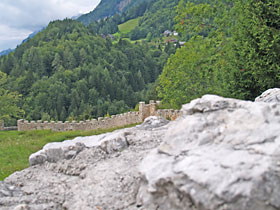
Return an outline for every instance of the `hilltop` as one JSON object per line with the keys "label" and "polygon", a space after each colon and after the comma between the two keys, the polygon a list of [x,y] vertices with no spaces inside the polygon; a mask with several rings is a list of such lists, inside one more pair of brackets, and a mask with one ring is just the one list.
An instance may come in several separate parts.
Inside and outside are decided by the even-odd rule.
{"label": "hilltop", "polygon": [[87,14],[83,15],[77,19],[79,21],[87,25],[94,21],[97,21],[104,18],[113,16],[116,14],[120,14],[128,10],[134,6],[137,5],[142,2],[148,0],[101,0],[101,1],[97,7],[94,10]]}
{"label": "hilltop", "polygon": [[0,57],[8,54],[14,50],[12,49],[6,49],[8,50],[4,50],[0,52]]}

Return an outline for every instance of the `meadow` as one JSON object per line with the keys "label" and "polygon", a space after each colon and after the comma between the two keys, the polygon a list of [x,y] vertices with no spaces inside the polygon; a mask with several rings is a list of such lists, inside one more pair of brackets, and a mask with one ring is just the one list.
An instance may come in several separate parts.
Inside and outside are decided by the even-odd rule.
{"label": "meadow", "polygon": [[128,32],[132,31],[136,26],[137,28],[140,18],[139,16],[138,18],[132,19],[122,24],[118,25],[118,26],[120,33],[125,34],[130,33]]}
{"label": "meadow", "polygon": [[[121,128],[115,128],[113,129],[89,131],[75,131],[59,132],[55,132],[48,130],[24,131],[0,131],[0,180],[4,180],[8,176],[14,172],[22,170],[29,166],[29,156],[34,153],[43,148],[44,145],[51,142],[60,142],[65,140],[69,140],[79,136],[87,136],[96,135],[108,132],[111,132]],[[132,127],[136,125],[130,125],[125,127]]]}

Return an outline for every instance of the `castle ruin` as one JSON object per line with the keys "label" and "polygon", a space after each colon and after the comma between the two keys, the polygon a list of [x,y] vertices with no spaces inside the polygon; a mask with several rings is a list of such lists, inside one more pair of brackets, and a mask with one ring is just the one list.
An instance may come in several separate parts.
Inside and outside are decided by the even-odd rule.
{"label": "castle ruin", "polygon": [[[180,110],[165,109],[161,110],[157,108],[160,102],[155,102],[151,100],[149,104],[145,104],[145,102],[139,102],[139,112],[130,112],[122,114],[114,115],[110,117],[101,118],[91,120],[76,122],[77,121],[67,122],[69,121],[64,122],[58,121],[60,122],[50,121],[52,122],[44,121],[31,121],[31,122],[24,120],[18,120],[17,125],[18,131],[39,130],[46,130],[48,129],[54,131],[63,131],[86,130],[90,130],[107,129],[121,127],[128,125],[140,123],[144,121],[147,117],[152,116],[160,116],[166,119],[170,120],[174,120],[181,115]],[[0,131],[1,129],[1,122],[0,124]]]}

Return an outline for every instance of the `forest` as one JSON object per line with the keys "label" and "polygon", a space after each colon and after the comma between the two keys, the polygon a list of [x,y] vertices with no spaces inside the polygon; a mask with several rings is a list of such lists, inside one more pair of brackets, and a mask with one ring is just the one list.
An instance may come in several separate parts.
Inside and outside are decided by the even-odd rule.
{"label": "forest", "polygon": [[212,0],[205,2],[197,3],[181,0],[176,9],[176,30],[180,32],[188,40],[183,48],[177,50],[175,54],[170,57],[159,78],[159,82],[157,88],[158,97],[169,107],[180,108],[182,104],[186,103],[205,94],[217,94],[223,96],[248,100],[252,100],[266,90],[270,88],[280,87],[280,1],[276,0],[267,1],[249,0],[238,0],[233,2],[228,0]]}
{"label": "forest", "polygon": [[113,16],[116,14],[122,14],[130,10],[130,14],[131,12],[137,15],[139,12],[139,10],[135,10],[139,4],[146,3],[150,2],[155,0],[132,0],[134,1],[126,0],[102,0],[100,3],[94,10],[87,14],[83,15],[78,18],[78,21],[84,23],[82,24],[88,25],[93,22],[105,19],[105,18]]}
{"label": "forest", "polygon": [[6,84],[9,90],[20,94],[19,106],[24,110],[26,119],[41,120],[77,120],[93,118],[106,115],[111,115],[131,109],[141,100],[145,99],[152,83],[157,79],[169,55],[164,51],[158,49],[147,44],[131,44],[130,42],[120,39],[113,45],[111,39],[92,35],[83,24],[70,20],[52,22],[44,31],[39,33],[36,37],[21,45],[15,52],[1,58],[0,68],[5,74],[9,75]]}
{"label": "forest", "polygon": [[[15,124],[16,120],[20,118],[32,120],[84,120],[123,112],[133,109],[140,100],[158,99],[162,101],[164,107],[180,108],[182,104],[205,94],[216,94],[229,97],[252,100],[267,88],[280,87],[280,2],[276,0],[267,1],[249,0],[238,0],[233,2],[228,0],[179,0],[154,0],[150,1],[140,1],[121,13],[116,12],[110,16],[84,24],[78,21],[68,19],[51,22],[48,27],[7,55],[0,57],[0,117],[7,124]],[[118,25],[134,18],[139,18],[139,24],[129,33],[114,39],[102,36],[119,32]],[[186,44],[182,47],[164,43],[162,32],[166,30],[175,30],[179,33],[178,40],[184,40]]]}

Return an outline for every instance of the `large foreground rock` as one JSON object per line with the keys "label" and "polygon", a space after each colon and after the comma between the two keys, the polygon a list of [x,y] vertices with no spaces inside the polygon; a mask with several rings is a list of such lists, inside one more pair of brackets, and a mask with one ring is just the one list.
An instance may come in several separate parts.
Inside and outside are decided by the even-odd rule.
{"label": "large foreground rock", "polygon": [[141,172],[143,176],[142,185],[138,196],[147,209],[176,210],[200,209],[219,210],[273,210],[280,209],[280,104],[257,103],[224,98],[210,95],[206,95],[200,99],[195,100],[188,104],[183,106],[184,117],[170,126],[165,138],[164,143],[145,158],[141,165]]}
{"label": "large foreground rock", "polygon": [[151,117],[146,119],[144,123],[136,127],[121,130],[96,136],[86,137],[80,137],[70,141],[65,141],[61,143],[52,143],[48,144],[40,151],[30,156],[29,161],[32,166],[22,171],[13,174],[0,183],[0,210],[28,210],[47,210],[51,209],[66,210],[122,210],[127,209],[132,210],[141,209],[136,200],[140,182],[140,177],[138,167],[143,158],[153,149],[157,147],[161,142],[169,122],[164,119],[155,117]]}
{"label": "large foreground rock", "polygon": [[257,102],[267,102],[274,103],[272,102],[280,103],[280,88],[272,88],[274,89],[269,89],[263,93],[258,97],[254,100]]}
{"label": "large foreground rock", "polygon": [[40,151],[30,156],[30,167],[22,171],[13,174],[0,184],[0,210],[21,209],[40,210],[44,209],[95,210],[212,210],[275,210],[280,208],[280,103],[248,102],[209,95],[199,98],[182,107],[183,116],[174,122],[169,122],[161,118],[153,117],[148,118],[142,125],[96,136],[79,138],[66,142],[48,144]]}

